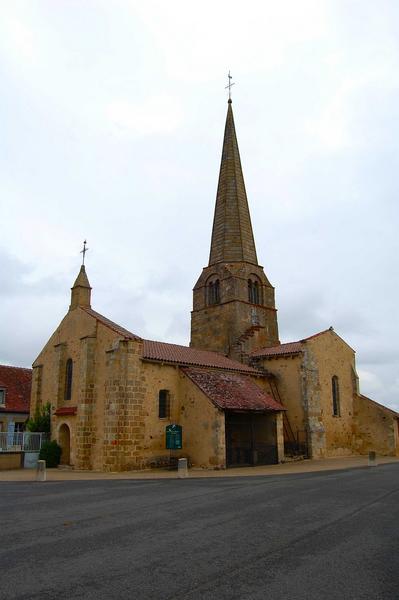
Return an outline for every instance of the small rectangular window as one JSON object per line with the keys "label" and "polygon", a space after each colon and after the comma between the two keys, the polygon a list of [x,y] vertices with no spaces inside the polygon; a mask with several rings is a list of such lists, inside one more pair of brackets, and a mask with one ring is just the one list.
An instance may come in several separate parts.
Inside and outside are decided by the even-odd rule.
{"label": "small rectangular window", "polygon": [[161,390],[159,391],[158,414],[160,419],[167,418],[169,417],[170,407],[169,395],[169,391],[167,390]]}
{"label": "small rectangular window", "polygon": [[5,389],[0,389],[0,406],[4,406],[5,404]]}

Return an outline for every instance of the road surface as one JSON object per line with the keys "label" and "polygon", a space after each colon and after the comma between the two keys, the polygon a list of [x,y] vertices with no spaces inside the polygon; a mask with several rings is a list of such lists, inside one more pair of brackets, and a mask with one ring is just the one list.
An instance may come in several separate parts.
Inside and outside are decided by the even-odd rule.
{"label": "road surface", "polygon": [[363,469],[281,476],[174,480],[146,480],[31,482],[4,482],[0,484],[0,598],[6,600],[107,599],[174,600],[178,599],[335,600],[399,600],[399,463]]}

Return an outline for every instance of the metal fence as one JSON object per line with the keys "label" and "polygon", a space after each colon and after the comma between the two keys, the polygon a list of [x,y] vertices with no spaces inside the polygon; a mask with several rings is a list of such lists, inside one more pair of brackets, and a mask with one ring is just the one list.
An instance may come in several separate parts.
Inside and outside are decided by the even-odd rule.
{"label": "metal fence", "polygon": [[49,439],[50,434],[46,433],[26,432],[18,432],[12,433],[4,432],[0,432],[0,452],[38,452],[41,448],[44,442]]}
{"label": "metal fence", "polygon": [[290,456],[301,456],[305,458],[309,458],[309,447],[307,431],[303,430],[297,430],[296,435],[294,440],[286,440],[284,443],[284,447],[285,455]]}

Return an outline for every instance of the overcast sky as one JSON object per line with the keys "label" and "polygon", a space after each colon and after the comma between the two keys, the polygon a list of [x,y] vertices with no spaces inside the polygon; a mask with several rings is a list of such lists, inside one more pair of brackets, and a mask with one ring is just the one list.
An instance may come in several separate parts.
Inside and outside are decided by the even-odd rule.
{"label": "overcast sky", "polygon": [[230,68],[234,79],[233,108],[259,259],[276,290],[281,342],[297,340],[331,326],[356,350],[362,393],[399,410],[398,339],[398,273],[399,3],[395,0],[236,1],[36,0],[2,0],[0,7],[0,101],[1,307],[0,363],[29,366],[68,309],[70,288],[79,270],[82,240],[88,238],[87,272],[92,286],[92,307],[145,338],[188,344],[193,284],[207,263],[225,117],[227,72]]}

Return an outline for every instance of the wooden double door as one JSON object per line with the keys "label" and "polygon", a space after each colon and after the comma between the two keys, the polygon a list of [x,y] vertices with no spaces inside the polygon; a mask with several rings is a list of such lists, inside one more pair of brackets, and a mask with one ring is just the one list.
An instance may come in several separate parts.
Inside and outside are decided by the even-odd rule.
{"label": "wooden double door", "polygon": [[241,466],[250,466],[268,464],[274,464],[278,462],[276,431],[275,413],[236,412],[225,412],[225,419],[226,443],[226,462],[228,467]]}

